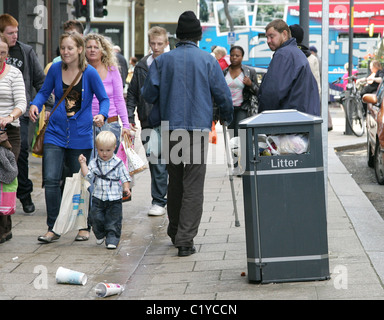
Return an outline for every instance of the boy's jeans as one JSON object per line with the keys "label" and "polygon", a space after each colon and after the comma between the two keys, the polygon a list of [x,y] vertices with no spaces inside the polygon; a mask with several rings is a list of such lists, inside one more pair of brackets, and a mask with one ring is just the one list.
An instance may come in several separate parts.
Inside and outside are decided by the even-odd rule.
{"label": "boy's jeans", "polygon": [[121,237],[122,219],[122,200],[110,201],[103,201],[97,198],[92,197],[92,205],[89,216],[91,220],[91,224],[95,235],[97,239],[101,239],[106,237],[106,245],[111,244],[118,246]]}

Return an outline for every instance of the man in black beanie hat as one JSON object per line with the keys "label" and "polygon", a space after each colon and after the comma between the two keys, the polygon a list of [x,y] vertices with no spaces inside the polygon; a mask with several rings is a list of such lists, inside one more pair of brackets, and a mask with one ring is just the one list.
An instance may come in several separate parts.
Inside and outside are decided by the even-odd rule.
{"label": "man in black beanie hat", "polygon": [[307,58],[312,72],[315,78],[318,85],[319,94],[321,94],[320,72],[320,69],[318,60],[311,52],[302,42],[304,37],[304,32],[303,28],[299,25],[298,24],[294,24],[290,26],[289,26],[291,33],[292,37],[295,38],[297,43],[297,47],[304,53]]}
{"label": "man in black beanie hat", "polygon": [[213,117],[213,110],[212,97],[220,112],[221,120],[230,123],[233,117],[233,107],[231,94],[220,67],[215,58],[209,53],[198,48],[197,43],[201,38],[202,32],[200,22],[192,11],[186,11],[179,18],[176,34],[180,41],[176,45],[175,49],[156,58],[150,69],[142,90],[142,95],[147,102],[154,104],[151,116],[155,114],[162,122],[162,153],[166,158],[169,177],[167,204],[167,208],[169,220],[168,233],[173,243],[178,249],[178,256],[188,256],[196,252],[193,240],[197,234],[203,210],[203,196],[209,135]]}
{"label": "man in black beanie hat", "polygon": [[179,18],[178,25],[176,31],[176,35],[179,40],[195,40],[200,41],[201,39],[202,34],[202,30],[200,22],[192,11],[185,11]]}

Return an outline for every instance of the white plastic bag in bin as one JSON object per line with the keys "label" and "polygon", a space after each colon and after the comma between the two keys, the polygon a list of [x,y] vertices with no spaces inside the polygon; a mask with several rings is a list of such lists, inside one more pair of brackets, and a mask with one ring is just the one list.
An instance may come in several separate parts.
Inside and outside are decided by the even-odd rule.
{"label": "white plastic bag in bin", "polygon": [[271,151],[271,153],[275,155],[286,154],[302,154],[307,152],[309,144],[308,134],[300,133],[298,134],[291,134],[271,135],[267,137],[266,142]]}

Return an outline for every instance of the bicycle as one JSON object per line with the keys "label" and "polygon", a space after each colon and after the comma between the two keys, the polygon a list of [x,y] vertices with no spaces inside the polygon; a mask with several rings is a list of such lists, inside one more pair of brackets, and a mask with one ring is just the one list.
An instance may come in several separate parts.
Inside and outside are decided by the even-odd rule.
{"label": "bicycle", "polygon": [[[343,106],[345,113],[347,125],[356,136],[361,137],[365,132],[365,126],[364,109],[359,90],[356,85],[355,81],[357,78],[355,74],[347,78],[348,82],[346,89],[338,98],[335,97]],[[342,78],[340,78],[332,83],[336,83],[340,82]]]}

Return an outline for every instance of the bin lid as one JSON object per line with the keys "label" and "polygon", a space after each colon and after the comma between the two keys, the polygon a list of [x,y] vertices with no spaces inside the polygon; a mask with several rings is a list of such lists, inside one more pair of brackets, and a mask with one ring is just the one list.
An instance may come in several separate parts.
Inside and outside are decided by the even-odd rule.
{"label": "bin lid", "polygon": [[263,127],[267,127],[294,125],[300,124],[301,125],[307,124],[322,123],[323,121],[321,117],[315,116],[298,111],[294,109],[285,109],[283,110],[269,110],[243,120],[239,124],[239,128]]}

